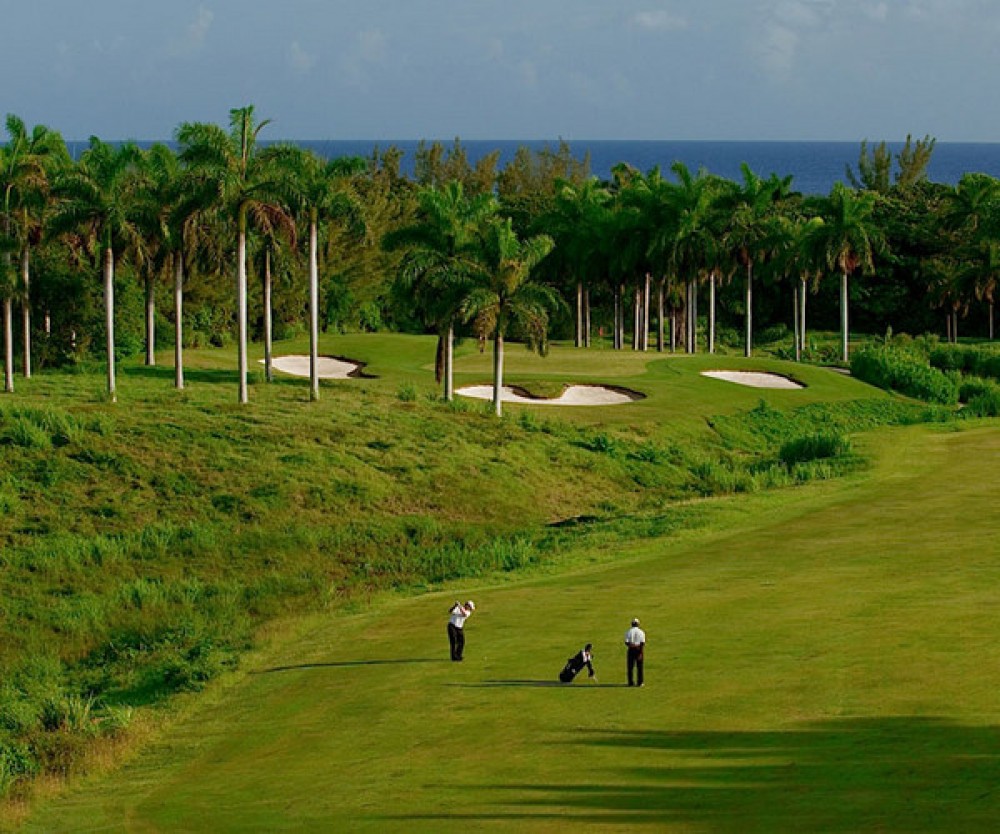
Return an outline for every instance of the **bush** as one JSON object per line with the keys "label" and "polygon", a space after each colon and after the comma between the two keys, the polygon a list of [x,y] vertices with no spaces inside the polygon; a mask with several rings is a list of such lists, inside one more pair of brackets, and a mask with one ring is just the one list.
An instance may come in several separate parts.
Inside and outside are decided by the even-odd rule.
{"label": "bush", "polygon": [[970,399],[962,415],[972,417],[995,417],[1000,416],[1000,386],[992,391],[975,396]]}
{"label": "bush", "polygon": [[939,404],[954,404],[958,398],[957,379],[931,367],[912,353],[888,347],[868,347],[855,352],[851,361],[851,373],[858,379],[888,390],[893,390],[912,397]]}
{"label": "bush", "polygon": [[840,434],[829,432],[820,432],[791,440],[782,445],[779,452],[779,459],[789,467],[799,464],[821,459],[835,458],[850,453],[850,444],[847,438]]}
{"label": "bush", "polygon": [[959,402],[967,403],[977,397],[990,394],[994,392],[1000,392],[1000,385],[992,380],[979,377],[967,377],[961,383],[959,389]]}

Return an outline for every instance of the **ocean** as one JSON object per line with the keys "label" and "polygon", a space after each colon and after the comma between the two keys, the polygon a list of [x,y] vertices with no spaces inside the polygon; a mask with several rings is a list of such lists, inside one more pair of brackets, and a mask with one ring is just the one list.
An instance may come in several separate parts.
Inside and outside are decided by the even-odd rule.
{"label": "ocean", "polygon": [[[704,141],[575,140],[567,142],[574,157],[581,159],[589,152],[591,172],[601,179],[608,179],[613,166],[624,161],[645,172],[658,165],[667,176],[674,161],[684,162],[693,172],[703,167],[711,173],[735,180],[741,179],[740,164],[745,162],[759,175],[793,176],[793,189],[806,194],[828,194],[836,181],[846,182],[845,168],[849,166],[856,170],[861,143],[817,141]],[[965,172],[985,173],[1000,178],[1000,143],[939,143],[935,145],[928,171],[930,180],[955,185]],[[404,152],[401,167],[404,173],[412,176],[415,153],[419,140],[327,140],[296,142],[328,158],[353,155],[369,157],[376,146],[383,150],[393,145]],[[512,159],[519,146],[527,146],[535,150],[558,148],[558,140],[461,140],[471,163],[494,150],[500,150],[500,167]],[[887,143],[895,153],[904,143]],[[455,140],[440,140],[447,150]]]}

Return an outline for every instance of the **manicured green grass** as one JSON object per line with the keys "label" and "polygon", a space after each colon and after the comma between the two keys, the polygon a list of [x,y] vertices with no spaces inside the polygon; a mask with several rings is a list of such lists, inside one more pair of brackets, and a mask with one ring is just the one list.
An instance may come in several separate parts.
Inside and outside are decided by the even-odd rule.
{"label": "manicured green grass", "polygon": [[[1000,826],[1000,711],[997,707],[1000,563],[1000,484],[994,476],[1000,437],[994,425],[962,432],[922,427],[869,434],[857,441],[878,460],[871,471],[795,490],[719,499],[663,510],[686,515],[677,535],[587,548],[526,580],[463,585],[415,598],[381,598],[370,609],[313,616],[292,635],[250,657],[243,673],[212,690],[154,745],[123,769],[79,785],[68,795],[36,810],[27,831],[174,830],[501,831],[991,831]],[[625,689],[621,637],[631,616],[641,616],[649,638],[646,688]],[[458,595],[476,599],[466,663],[447,663],[444,628],[447,606]],[[552,685],[565,657],[592,640],[600,684]]]}

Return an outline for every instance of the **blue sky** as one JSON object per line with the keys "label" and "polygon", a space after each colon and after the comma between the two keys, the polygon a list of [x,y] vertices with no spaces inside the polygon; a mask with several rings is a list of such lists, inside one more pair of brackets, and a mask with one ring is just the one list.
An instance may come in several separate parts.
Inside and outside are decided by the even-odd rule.
{"label": "blue sky", "polygon": [[999,141],[1000,126],[1000,2],[989,0],[287,0],[271,3],[224,0],[94,0],[90,3],[36,0],[4,4],[5,45],[0,51],[1,109],[60,130],[68,138],[168,138],[182,120],[226,121],[229,108],[254,103],[259,116],[272,119],[271,138],[658,139],[898,139],[929,134],[943,141]]}

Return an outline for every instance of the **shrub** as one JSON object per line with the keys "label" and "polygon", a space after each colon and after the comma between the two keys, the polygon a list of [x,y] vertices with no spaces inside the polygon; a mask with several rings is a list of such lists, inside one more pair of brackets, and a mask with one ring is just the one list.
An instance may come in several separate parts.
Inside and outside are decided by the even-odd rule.
{"label": "shrub", "polygon": [[987,394],[1000,391],[1000,385],[992,380],[979,377],[966,377],[961,383],[959,389],[959,402],[967,403],[975,398]]}
{"label": "shrub", "polygon": [[402,402],[414,402],[417,398],[417,393],[416,386],[412,383],[407,382],[400,386],[397,392],[397,398]]}
{"label": "shrub", "polygon": [[851,361],[851,372],[858,379],[888,390],[893,390],[915,398],[942,404],[953,404],[957,401],[958,393],[956,380],[939,370],[931,367],[911,353],[887,347],[868,347],[855,352]]}
{"label": "shrub", "polygon": [[781,446],[779,453],[779,459],[789,467],[799,464],[816,460],[838,457],[847,454],[850,450],[850,444],[847,438],[842,435],[831,432],[819,432],[790,440]]}
{"label": "shrub", "polygon": [[995,417],[1000,416],[1000,386],[992,391],[980,394],[975,396],[970,399],[962,415],[972,417]]}

